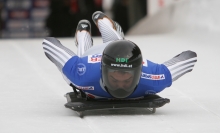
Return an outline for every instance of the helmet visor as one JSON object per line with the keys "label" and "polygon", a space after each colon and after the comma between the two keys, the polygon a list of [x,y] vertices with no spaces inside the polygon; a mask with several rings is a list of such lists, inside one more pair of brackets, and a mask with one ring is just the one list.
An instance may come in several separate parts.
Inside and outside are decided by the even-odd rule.
{"label": "helmet visor", "polygon": [[102,69],[102,75],[104,84],[107,90],[113,97],[118,98],[124,98],[130,95],[135,89],[139,81],[141,72],[141,68],[139,67],[134,68],[130,69],[120,68],[114,68],[106,66],[103,66]]}

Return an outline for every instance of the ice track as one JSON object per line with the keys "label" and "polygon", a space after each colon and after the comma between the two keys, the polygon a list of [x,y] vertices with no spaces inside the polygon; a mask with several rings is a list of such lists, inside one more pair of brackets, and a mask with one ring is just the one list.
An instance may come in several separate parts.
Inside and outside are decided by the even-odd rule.
{"label": "ice track", "polygon": [[[41,43],[43,39],[31,39],[21,40],[17,39],[5,40],[0,40],[1,76],[0,103],[1,107],[0,112],[0,123],[1,127],[0,131],[3,133],[20,132],[40,132],[44,133],[66,132],[91,132],[98,133],[107,132],[105,133],[116,132],[132,133],[138,131],[139,133],[152,132],[158,133],[162,132],[173,133],[193,133],[197,132],[204,133],[209,132],[216,133],[220,131],[220,113],[219,80],[220,71],[218,70],[220,53],[219,39],[214,36],[201,36],[190,34],[184,35],[177,33],[142,36],[128,36],[127,39],[132,40],[140,46],[143,52],[144,57],[155,62],[162,63],[185,50],[192,50],[197,52],[198,56],[198,61],[193,71],[185,75],[177,81],[173,83],[172,87],[166,89],[159,94],[164,97],[170,98],[171,103],[159,108],[155,114],[151,114],[145,109],[102,110],[85,112],[83,120],[74,112],[64,107],[66,101],[63,95],[72,89],[66,84],[57,68],[44,55]],[[73,38],[64,39],[64,38],[58,39],[66,46],[76,51]],[[94,41],[98,46],[101,42],[101,38],[94,38]]]}
{"label": "ice track", "polygon": [[[44,54],[42,47],[43,38],[37,39],[16,39],[0,40],[0,59],[1,63],[0,68],[0,132],[3,133],[89,133],[111,133],[115,132],[120,133],[214,133],[220,133],[220,86],[219,77],[220,73],[219,69],[220,63],[220,40],[218,31],[213,32],[209,31],[208,33],[203,30],[195,30],[189,31],[185,29],[159,34],[152,34],[136,36],[126,36],[127,39],[132,41],[139,45],[145,58],[157,63],[162,63],[170,59],[185,50],[191,50],[197,52],[198,60],[193,71],[185,75],[173,83],[170,88],[166,88],[163,92],[159,93],[160,96],[169,98],[171,102],[163,107],[158,109],[155,114],[151,114],[145,109],[131,109],[109,110],[86,111],[83,120],[73,111],[64,107],[66,100],[63,95],[72,90],[63,79],[62,76],[54,64],[49,61]],[[76,48],[74,44],[74,38],[58,38],[62,44],[76,52]],[[212,1],[203,0],[200,4],[203,6],[209,3],[216,5],[214,2],[220,3],[216,0]],[[96,37],[94,40],[94,45],[99,45],[102,43],[101,38]],[[204,11],[199,19],[204,15]],[[203,21],[199,21],[204,23],[209,24]]]}

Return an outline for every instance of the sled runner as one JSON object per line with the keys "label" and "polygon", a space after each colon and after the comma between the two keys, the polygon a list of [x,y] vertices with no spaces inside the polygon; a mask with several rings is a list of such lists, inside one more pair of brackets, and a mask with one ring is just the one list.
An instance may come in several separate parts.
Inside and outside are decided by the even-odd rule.
{"label": "sled runner", "polygon": [[70,101],[65,104],[65,107],[75,111],[79,114],[80,117],[83,117],[83,112],[89,110],[109,109],[113,109],[132,108],[147,108],[151,113],[155,113],[157,108],[161,107],[170,102],[170,100],[166,98],[163,98],[157,95],[148,95],[145,97],[141,99],[131,100],[118,99],[110,100],[106,99],[102,100],[97,100],[86,98],[80,97],[82,96],[77,95],[76,96],[74,92],[70,92],[73,94],[67,93],[66,95],[67,99],[70,98],[71,98],[71,102],[70,100],[67,101]]}

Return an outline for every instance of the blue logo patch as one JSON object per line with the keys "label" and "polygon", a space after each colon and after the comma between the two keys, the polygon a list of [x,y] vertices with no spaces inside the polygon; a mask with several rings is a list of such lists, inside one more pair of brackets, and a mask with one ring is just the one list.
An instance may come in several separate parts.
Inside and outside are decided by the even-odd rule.
{"label": "blue logo patch", "polygon": [[85,74],[86,70],[86,66],[82,63],[78,63],[80,64],[77,64],[77,72],[80,76],[81,75]]}

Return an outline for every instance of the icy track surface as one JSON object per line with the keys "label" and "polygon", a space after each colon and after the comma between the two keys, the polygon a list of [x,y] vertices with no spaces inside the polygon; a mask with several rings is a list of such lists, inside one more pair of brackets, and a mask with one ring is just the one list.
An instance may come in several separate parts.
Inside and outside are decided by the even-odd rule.
{"label": "icy track surface", "polygon": [[[219,133],[220,131],[220,70],[220,53],[219,10],[219,0],[201,0],[203,1],[194,0],[186,1],[185,5],[177,4],[176,8],[173,8],[167,12],[162,11],[162,18],[154,17],[155,21],[149,20],[152,24],[146,23],[138,26],[143,30],[149,30],[146,26],[159,29],[156,22],[160,22],[167,26],[164,19],[170,18],[178,22],[176,26],[179,30],[167,33],[161,34],[134,36],[126,36],[126,39],[130,40],[138,44],[142,51],[144,57],[156,63],[162,63],[170,59],[183,51],[190,50],[195,51],[198,56],[198,60],[192,72],[188,73],[173,83],[171,87],[164,90],[159,95],[166,98],[170,98],[171,102],[163,107],[157,109],[156,114],[151,114],[145,109],[126,109],[108,110],[86,111],[83,120],[73,111],[64,107],[66,100],[63,95],[72,90],[63,79],[62,76],[54,64],[48,60],[44,54],[42,47],[43,38],[37,39],[20,39],[0,40],[0,104],[0,133]],[[62,44],[76,52],[76,48],[74,44],[74,38],[58,38]],[[101,38],[94,38],[94,45],[100,45],[102,42]],[[183,14],[189,14],[183,18]],[[170,13],[172,17],[169,17]]]}
{"label": "icy track surface", "polygon": [[[64,107],[66,100],[63,95],[72,90],[63,79],[60,73],[54,64],[48,60],[44,54],[42,47],[42,39],[23,39],[0,40],[0,57],[1,61],[0,70],[0,79],[1,83],[0,92],[0,133],[89,133],[111,133],[115,132],[124,133],[144,133],[148,132],[153,133],[220,133],[220,92],[219,88],[220,84],[219,80],[220,52],[219,37],[211,34],[206,35],[173,33],[167,34],[140,36],[128,36],[127,39],[131,40],[140,46],[143,53],[144,57],[154,62],[161,63],[186,50],[191,50],[196,52],[198,56],[198,61],[192,72],[185,75],[176,81],[170,88],[166,88],[163,92],[159,93],[160,96],[170,98],[171,102],[163,107],[158,109],[155,114],[151,114],[145,109],[102,110],[85,112],[83,120],[73,111]],[[76,48],[74,45],[74,38],[60,38],[61,43],[76,52]],[[101,44],[101,38],[94,38],[95,45]]]}

